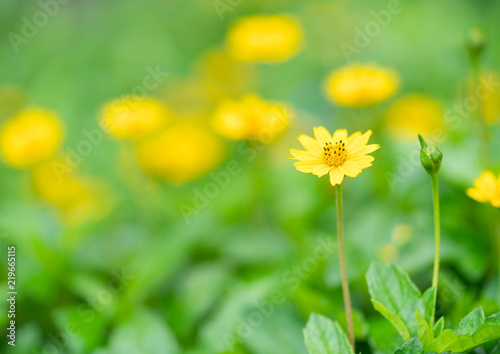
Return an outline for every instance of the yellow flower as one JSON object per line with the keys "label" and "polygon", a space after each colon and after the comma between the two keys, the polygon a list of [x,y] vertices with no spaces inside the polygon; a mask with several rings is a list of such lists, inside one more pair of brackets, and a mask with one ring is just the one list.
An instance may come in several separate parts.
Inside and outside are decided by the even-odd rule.
{"label": "yellow flower", "polygon": [[180,122],[156,135],[141,142],[138,146],[138,156],[140,164],[145,171],[153,176],[163,178],[168,181],[176,183],[183,183],[197,178],[205,174],[215,168],[220,162],[224,156],[224,147],[221,141],[208,130],[191,122]]}
{"label": "yellow flower", "polygon": [[492,206],[500,208],[500,176],[497,178],[492,171],[486,171],[481,174],[481,176],[474,181],[473,188],[467,188],[466,194],[471,198],[479,202],[484,203],[490,203]]}
{"label": "yellow flower", "polygon": [[249,63],[238,61],[226,52],[218,51],[210,51],[202,57],[197,66],[197,70],[202,82],[202,87],[208,97],[212,100],[219,100],[228,96],[232,97],[239,96],[245,92],[256,77],[253,66]]}
{"label": "yellow flower", "polygon": [[390,243],[384,243],[384,244],[378,247],[377,252],[379,259],[386,263],[390,263],[391,264],[395,262],[398,257],[399,253],[399,249],[394,245]]}
{"label": "yellow flower", "polygon": [[443,110],[439,103],[434,99],[418,94],[411,94],[400,99],[392,105],[388,112],[386,122],[390,132],[395,138],[404,140],[415,139],[416,134],[428,135],[432,135],[436,129],[443,127]]}
{"label": "yellow flower", "polygon": [[61,143],[63,135],[63,127],[58,118],[54,113],[38,109],[31,109],[20,113],[5,124],[0,133],[0,150],[2,157],[6,164],[16,168],[23,168],[30,167],[52,156],[58,149]]}
{"label": "yellow flower", "polygon": [[324,89],[328,99],[336,103],[341,106],[354,107],[369,106],[383,101],[394,95],[399,85],[399,80],[397,74],[391,70],[374,65],[350,64],[340,69],[333,71],[327,77],[324,84]]}
{"label": "yellow flower", "polygon": [[391,234],[391,241],[396,244],[399,245],[404,245],[410,241],[414,233],[414,231],[413,227],[409,224],[401,223],[403,224],[398,224],[393,230]]}
{"label": "yellow flower", "polygon": [[261,99],[258,95],[252,94],[248,94],[238,101],[227,99],[221,102],[214,113],[212,119],[212,125],[217,132],[228,139],[235,140],[255,140],[264,143],[270,143],[288,127],[290,119],[290,111],[283,103],[275,102],[268,102]]}
{"label": "yellow flower", "polygon": [[488,124],[493,124],[499,120],[500,116],[500,89],[495,85],[491,85],[491,82],[498,82],[500,79],[500,74],[492,71],[487,71],[482,74],[478,84],[478,88],[474,88],[474,81],[472,77],[469,83],[468,94],[472,96],[481,97],[480,102],[480,106],[479,108],[483,118]]}
{"label": "yellow flower", "polygon": [[171,118],[171,114],[164,104],[152,98],[138,99],[128,98],[118,99],[108,103],[103,107],[101,115],[101,123],[102,127],[115,137],[121,139],[137,140],[145,137],[160,130]]}
{"label": "yellow flower", "polygon": [[365,168],[370,167],[374,157],[366,154],[373,152],[379,148],[379,144],[373,144],[367,145],[368,140],[372,133],[370,130],[363,134],[357,132],[348,137],[346,129],[336,130],[332,137],[324,127],[316,127],[314,130],[315,139],[305,135],[300,135],[298,139],[307,151],[291,149],[290,152],[294,158],[298,160],[294,165],[298,171],[306,173],[312,173],[319,177],[329,173],[330,179],[332,186],[342,183],[344,176],[355,177]]}
{"label": "yellow flower", "polygon": [[33,169],[31,175],[34,189],[38,196],[56,209],[65,223],[72,224],[79,224],[86,221],[94,220],[99,220],[109,213],[112,207],[111,199],[107,190],[99,183],[93,180],[80,177],[77,171],[72,167],[67,164],[68,158],[61,156],[44,161]]}
{"label": "yellow flower", "polygon": [[231,28],[228,35],[228,45],[230,53],[237,59],[245,61],[278,62],[283,61],[288,59],[297,53],[301,45],[302,37],[302,31],[298,22],[292,17],[285,15],[273,15],[269,16],[261,15],[256,15],[239,19]]}
{"label": "yellow flower", "polygon": [[482,105],[482,112],[484,119],[487,123],[492,124],[498,121],[500,117],[500,91],[497,90],[492,92],[483,100]]}

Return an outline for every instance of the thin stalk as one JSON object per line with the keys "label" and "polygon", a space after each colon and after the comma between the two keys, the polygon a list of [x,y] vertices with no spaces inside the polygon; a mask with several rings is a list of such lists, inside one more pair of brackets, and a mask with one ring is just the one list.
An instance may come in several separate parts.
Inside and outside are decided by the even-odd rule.
{"label": "thin stalk", "polygon": [[[432,186],[434,217],[435,248],[434,267],[433,274],[432,287],[436,288],[436,292],[435,299],[437,299],[437,293],[439,272],[440,254],[440,216],[439,197],[438,182],[438,178],[437,174],[431,177]],[[434,323],[436,303],[435,302],[433,309],[432,315],[430,321],[431,329],[434,325]]]}
{"label": "thin stalk", "polygon": [[498,294],[499,298],[499,305],[500,303],[500,215],[497,215],[496,220],[496,231],[498,250],[497,258],[498,268],[498,273],[499,279],[498,277],[499,285],[499,290]]}
{"label": "thin stalk", "polygon": [[353,325],[352,308],[347,275],[345,261],[344,249],[343,234],[343,219],[342,196],[342,189],[341,185],[335,185],[336,195],[337,219],[337,234],[340,266],[342,286],[344,303],[345,308],[348,331],[349,340],[352,346],[354,353],[355,351],[354,327]]}

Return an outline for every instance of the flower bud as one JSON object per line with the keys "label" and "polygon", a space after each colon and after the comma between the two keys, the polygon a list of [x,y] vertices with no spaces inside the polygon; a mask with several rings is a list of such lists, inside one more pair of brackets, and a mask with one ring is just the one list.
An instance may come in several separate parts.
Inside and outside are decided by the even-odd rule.
{"label": "flower bud", "polygon": [[467,48],[471,62],[474,64],[476,64],[481,56],[485,48],[485,44],[484,33],[479,27],[475,27],[470,30],[468,37],[467,44]]}
{"label": "flower bud", "polygon": [[421,147],[420,156],[421,161],[422,165],[430,176],[438,175],[442,160],[442,153],[434,143],[429,147],[421,135],[418,135]]}

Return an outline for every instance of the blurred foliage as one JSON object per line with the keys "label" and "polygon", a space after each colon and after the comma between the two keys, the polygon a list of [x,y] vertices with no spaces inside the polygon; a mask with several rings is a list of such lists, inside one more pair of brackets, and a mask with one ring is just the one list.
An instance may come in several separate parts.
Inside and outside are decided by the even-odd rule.
{"label": "blurred foliage", "polygon": [[[6,258],[6,244],[17,245],[17,346],[12,348],[6,344],[7,301],[0,301],[1,353],[123,353],[264,353],[283,354],[306,353],[302,331],[312,311],[345,324],[335,234],[334,191],[328,180],[296,172],[287,149],[298,147],[297,135],[312,134],[312,126],[375,132],[370,141],[381,145],[372,167],[353,180],[344,181],[344,213],[347,266],[355,312],[357,347],[362,353],[391,353],[403,343],[392,326],[375,311],[370,303],[365,275],[372,260],[393,261],[410,273],[420,290],[430,287],[433,255],[431,180],[420,165],[418,139],[407,130],[442,128],[442,134],[423,136],[438,143],[443,155],[440,179],[442,226],[441,270],[436,317],[446,314],[445,328],[457,328],[461,319],[479,305],[487,316],[498,310],[498,258],[493,221],[499,221],[499,210],[468,198],[465,191],[483,171],[475,116],[478,108],[464,109],[473,89],[472,70],[466,46],[469,30],[477,25],[484,29],[485,43],[480,65],[491,92],[483,103],[491,140],[491,171],[500,172],[500,88],[497,83],[500,55],[495,39],[500,33],[499,1],[399,1],[401,12],[390,13],[387,1],[275,1],[87,0],[30,2],[7,0],[0,1],[0,125],[32,106],[55,112],[66,128],[58,158],[69,166],[70,192],[55,193],[65,185],[40,172],[34,181],[33,170],[0,165],[0,238]],[[396,95],[374,106],[356,108],[338,107],[326,98],[322,86],[329,73],[348,64],[340,43],[354,44],[362,31],[369,39],[350,60],[390,68],[401,78]],[[101,114],[104,104],[144,93],[166,106],[173,116],[172,127],[195,125],[204,140],[186,128],[172,140],[147,140],[138,149],[134,142],[118,140],[101,130]],[[227,35],[238,19],[256,15],[290,14],[302,30],[300,48],[291,48],[282,62],[266,63],[235,60],[227,49]],[[256,94],[267,102],[286,103],[294,113],[287,130],[270,143],[225,140],[212,126],[213,114],[224,100],[238,101],[248,94]],[[418,114],[401,117],[407,109],[438,117],[442,109],[442,122],[419,121]],[[79,153],[91,134],[99,143],[91,144],[88,154]],[[368,36],[368,23],[379,23],[379,34]],[[2,289],[6,289],[6,264],[2,261]],[[314,257],[319,246],[328,254],[323,260]],[[483,349],[493,351],[494,342]]]}

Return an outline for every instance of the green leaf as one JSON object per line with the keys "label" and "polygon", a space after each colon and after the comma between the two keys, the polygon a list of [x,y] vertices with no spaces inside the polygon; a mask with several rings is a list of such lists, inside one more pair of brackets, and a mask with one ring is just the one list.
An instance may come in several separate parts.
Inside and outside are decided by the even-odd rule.
{"label": "green leaf", "polygon": [[371,299],[372,303],[375,309],[382,314],[385,318],[391,322],[401,336],[405,341],[410,340],[411,336],[409,331],[403,320],[394,313],[388,309],[378,301]]}
{"label": "green leaf", "polygon": [[475,309],[460,321],[458,328],[454,331],[458,335],[472,335],[485,321],[485,316],[483,311],[481,307],[475,308]]}
{"label": "green leaf", "polygon": [[310,354],[354,354],[348,339],[347,335],[343,332],[338,323],[318,314],[312,313],[304,330],[305,344]]}
{"label": "green leaf", "polygon": [[408,341],[402,346],[396,350],[394,354],[425,354],[423,346],[421,342],[418,338],[414,337]]}
{"label": "green leaf", "polygon": [[487,342],[500,338],[500,312],[486,318],[481,307],[474,310],[461,321],[458,328],[454,331],[449,329],[445,329],[442,334],[431,342],[427,350],[441,353],[446,351],[457,352],[464,352]]}
{"label": "green leaf", "polygon": [[[430,322],[436,294],[435,288],[430,288],[422,294],[419,290],[413,283],[405,272],[395,265],[389,265],[378,262],[373,262],[366,275],[369,291],[373,301],[377,302],[384,306],[388,311],[382,311],[380,306],[375,308],[393,323],[405,340],[417,335],[418,331],[415,316],[416,309],[422,315],[425,321]],[[402,329],[401,322],[405,325],[409,333],[409,337]],[[389,318],[387,316],[389,310],[394,315]],[[399,318],[401,321],[395,321],[394,316]]]}
{"label": "green leaf", "polygon": [[442,334],[442,333],[444,329],[444,317],[441,317],[435,324],[433,330],[433,337],[435,338]]}
{"label": "green leaf", "polygon": [[417,309],[415,312],[415,317],[417,322],[418,336],[424,348],[426,348],[430,343],[433,339],[433,332],[430,327],[430,326],[423,318],[418,311]]}
{"label": "green leaf", "polygon": [[181,350],[170,328],[166,325],[165,320],[152,311],[143,309],[137,309],[127,322],[118,327],[112,332],[108,348],[106,354],[134,353],[155,354],[180,354]]}

